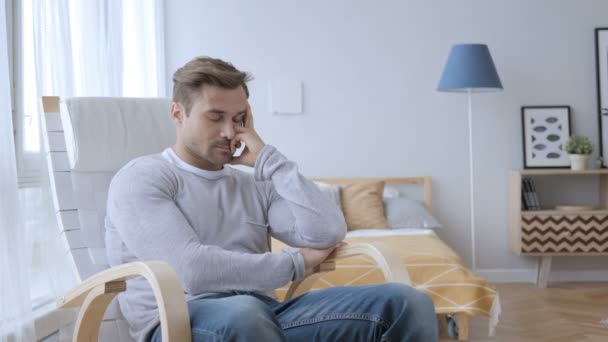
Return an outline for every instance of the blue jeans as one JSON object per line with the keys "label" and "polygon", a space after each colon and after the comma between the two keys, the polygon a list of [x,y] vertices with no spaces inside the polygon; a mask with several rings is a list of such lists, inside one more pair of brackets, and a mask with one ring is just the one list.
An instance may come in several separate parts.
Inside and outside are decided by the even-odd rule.
{"label": "blue jeans", "polygon": [[[261,341],[265,342],[280,341],[413,341],[430,342],[438,340],[438,327],[433,303],[427,295],[408,286],[395,283],[384,283],[375,285],[352,287],[336,287],[308,292],[285,302],[279,302],[267,296],[245,292],[236,292],[221,294],[190,301],[188,305],[191,321],[193,342],[204,341]],[[161,330],[159,325],[153,332],[150,342],[161,342]]]}

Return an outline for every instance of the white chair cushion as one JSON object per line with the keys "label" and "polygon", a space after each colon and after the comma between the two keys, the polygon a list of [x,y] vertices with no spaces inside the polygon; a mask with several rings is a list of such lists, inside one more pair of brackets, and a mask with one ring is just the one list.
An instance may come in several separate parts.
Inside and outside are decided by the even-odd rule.
{"label": "white chair cushion", "polygon": [[158,153],[175,142],[175,127],[170,116],[170,110],[171,100],[167,98],[127,98],[105,97],[82,97],[64,100],[60,106],[61,116],[70,166],[73,171],[115,172],[132,159],[144,155]]}

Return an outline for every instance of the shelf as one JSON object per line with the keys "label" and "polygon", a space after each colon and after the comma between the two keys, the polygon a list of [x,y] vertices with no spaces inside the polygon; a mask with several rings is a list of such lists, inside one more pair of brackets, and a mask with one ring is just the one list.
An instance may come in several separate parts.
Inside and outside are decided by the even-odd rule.
{"label": "shelf", "polygon": [[593,210],[570,211],[562,210],[535,210],[521,211],[521,216],[527,216],[550,215],[608,215],[608,209],[597,209]]}
{"label": "shelf", "polygon": [[[545,288],[551,267],[552,257],[557,256],[608,256],[608,169],[596,169],[577,171],[569,169],[526,169],[524,170],[510,170],[509,175],[509,246],[516,255],[534,256],[538,257],[537,274],[537,285]],[[528,188],[528,184],[523,184],[522,179],[529,177],[542,183],[543,178],[554,176],[585,176],[590,175],[598,178],[599,182],[598,192],[600,200],[595,209],[579,210],[556,210],[554,206],[549,206],[541,210],[522,210],[522,189]],[[561,205],[567,206],[586,205],[595,205],[588,202],[594,202],[591,192],[586,200],[581,198],[575,200],[572,196],[563,196],[557,202],[566,203]],[[553,183],[553,188],[561,186],[566,182],[559,182]],[[583,179],[573,178],[571,182],[579,182]],[[532,191],[543,192],[542,187]]]}
{"label": "shelf", "polygon": [[575,171],[570,169],[527,169],[523,170],[513,170],[513,172],[519,173],[524,176],[545,175],[601,175],[605,174],[608,175],[608,169],[591,169],[579,171]]}
{"label": "shelf", "polygon": [[540,257],[541,256],[608,256],[608,253],[598,252],[600,253],[594,252],[582,252],[578,253],[558,252],[550,252],[536,253],[532,253],[522,252],[521,255],[524,256],[529,256],[531,257],[536,256]]}

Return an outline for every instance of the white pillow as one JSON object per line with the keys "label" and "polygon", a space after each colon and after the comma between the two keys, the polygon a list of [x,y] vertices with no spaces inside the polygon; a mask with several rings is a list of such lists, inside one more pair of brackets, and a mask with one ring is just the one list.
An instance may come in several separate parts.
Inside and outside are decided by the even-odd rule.
{"label": "white pillow", "polygon": [[400,196],[400,195],[399,191],[395,188],[387,184],[386,183],[383,192],[383,198],[396,198]]}
{"label": "white pillow", "polygon": [[341,210],[340,189],[341,188],[337,185],[330,184],[321,182],[315,182],[317,181],[314,182],[320,190],[328,196],[337,207]]}
{"label": "white pillow", "polygon": [[395,198],[384,198],[385,213],[386,215],[388,224],[391,229],[416,228],[430,229],[441,228],[442,226],[426,209],[423,204],[416,200],[405,197],[399,197]]}

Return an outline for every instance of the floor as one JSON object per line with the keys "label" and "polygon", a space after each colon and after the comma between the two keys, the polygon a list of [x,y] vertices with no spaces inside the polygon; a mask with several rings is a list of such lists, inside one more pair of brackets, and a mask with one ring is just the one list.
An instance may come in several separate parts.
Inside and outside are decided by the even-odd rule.
{"label": "floor", "polygon": [[[608,283],[555,283],[544,289],[539,289],[533,284],[500,284],[496,286],[501,296],[502,312],[494,337],[488,337],[488,330],[487,319],[479,318],[472,318],[470,324],[470,336],[469,341],[498,341],[573,342],[608,341]],[[448,337],[442,337],[441,341],[451,341]]]}

